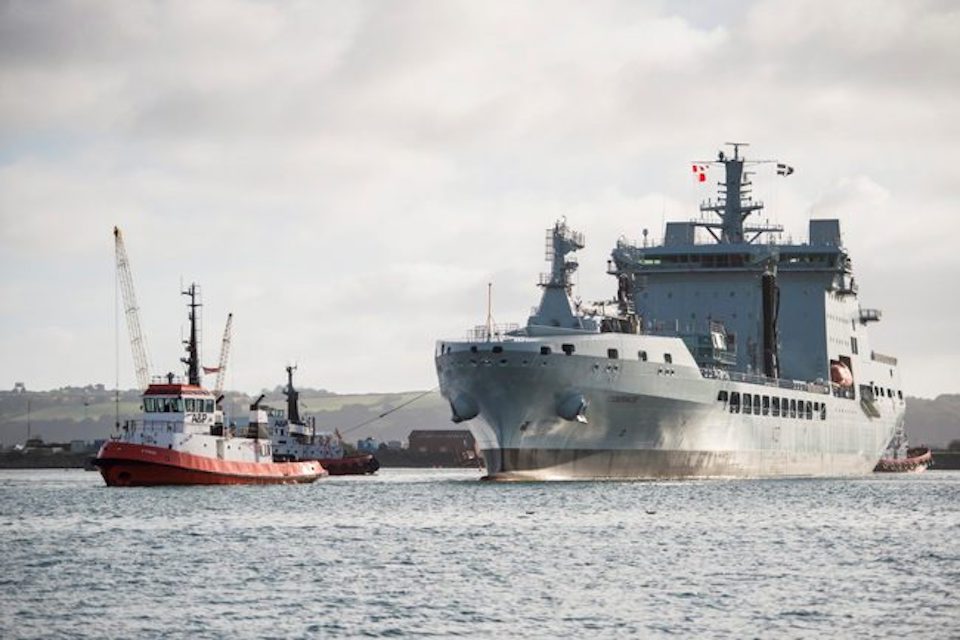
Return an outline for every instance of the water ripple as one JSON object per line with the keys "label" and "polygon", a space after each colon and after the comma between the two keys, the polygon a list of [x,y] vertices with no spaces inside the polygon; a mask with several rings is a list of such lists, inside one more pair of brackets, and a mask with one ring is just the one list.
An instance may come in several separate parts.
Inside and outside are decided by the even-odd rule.
{"label": "water ripple", "polygon": [[7,638],[292,638],[468,636],[559,637],[586,634],[601,637],[889,637],[936,638],[960,636],[960,610],[953,588],[960,579],[960,554],[955,538],[960,525],[960,472],[838,480],[758,480],[663,483],[600,482],[507,484],[480,483],[475,472],[384,470],[375,477],[330,479],[306,486],[107,490],[96,474],[70,471],[0,471],[0,637]]}

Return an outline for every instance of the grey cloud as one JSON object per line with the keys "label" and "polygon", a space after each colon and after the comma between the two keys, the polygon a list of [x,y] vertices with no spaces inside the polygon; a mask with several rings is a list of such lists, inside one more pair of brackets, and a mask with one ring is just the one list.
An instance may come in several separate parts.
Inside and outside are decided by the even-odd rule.
{"label": "grey cloud", "polygon": [[[176,290],[180,275],[203,280],[213,323],[229,309],[237,312],[237,384],[247,390],[272,385],[287,358],[316,362],[309,384],[340,390],[432,386],[431,342],[482,321],[485,282],[494,281],[498,321],[522,321],[539,296],[533,282],[543,266],[542,230],[562,214],[588,236],[579,274],[583,299],[607,298],[613,290],[604,263],[617,236],[660,235],[664,219],[693,217],[703,191],[689,180],[688,161],[713,154],[730,137],[752,140],[751,155],[789,160],[798,170],[788,181],[758,176],[757,193],[796,239],[804,235],[808,216],[840,215],[870,304],[886,307],[902,358],[929,357],[929,343],[950,344],[943,327],[927,328],[917,307],[944,304],[925,276],[935,264],[951,269],[958,196],[952,161],[960,83],[956,82],[959,33],[952,5],[870,3],[871,17],[826,2],[782,3],[475,3],[10,3],[0,5],[0,141],[16,141],[0,151],[0,268],[26,270],[29,289],[44,298],[86,286],[109,307],[111,292],[109,226],[119,222],[127,231],[157,356],[175,367],[177,329],[183,321]],[[39,386],[113,378],[96,350],[112,342],[110,310],[95,328],[53,327],[47,336],[75,335],[79,361],[96,363],[93,370],[52,368],[10,339],[0,339],[2,374],[28,368]],[[31,319],[14,306],[5,321],[6,335],[16,335]],[[372,367],[348,337],[359,331],[377,360]],[[935,372],[919,371],[918,386],[949,390]],[[33,264],[65,265],[62,279]],[[909,307],[895,289],[913,281]],[[896,278],[889,273],[891,252],[898,254]],[[903,339],[925,333],[923,345]]]}

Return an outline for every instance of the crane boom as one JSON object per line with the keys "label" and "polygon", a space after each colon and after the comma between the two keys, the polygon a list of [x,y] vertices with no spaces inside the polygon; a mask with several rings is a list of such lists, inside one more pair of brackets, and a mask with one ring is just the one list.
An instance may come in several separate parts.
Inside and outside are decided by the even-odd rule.
{"label": "crane boom", "polygon": [[122,234],[119,228],[115,226],[114,232],[117,276],[123,299],[126,320],[138,385],[141,390],[145,390],[149,383],[150,362],[148,352],[146,338],[142,330],[139,317],[139,307],[137,303],[130,264],[126,251]]}
{"label": "crane boom", "polygon": [[218,396],[222,393],[225,378],[225,374],[230,350],[232,323],[232,312],[228,314],[222,342],[220,358],[218,367],[214,395]]}

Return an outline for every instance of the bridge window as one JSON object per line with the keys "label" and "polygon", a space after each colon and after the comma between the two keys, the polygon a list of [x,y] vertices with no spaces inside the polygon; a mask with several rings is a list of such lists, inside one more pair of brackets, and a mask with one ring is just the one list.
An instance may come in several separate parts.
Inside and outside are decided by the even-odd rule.
{"label": "bridge window", "polygon": [[572,344],[566,343],[562,345],[562,350],[567,356],[572,355],[575,351],[575,346]]}
{"label": "bridge window", "polygon": [[795,399],[791,399],[789,402],[790,410],[790,418],[797,418],[797,403]]}
{"label": "bridge window", "polygon": [[726,403],[728,399],[728,392],[725,390],[719,390],[717,400],[720,402]]}
{"label": "bridge window", "polygon": [[761,412],[761,400],[759,395],[755,393],[754,397],[753,412],[755,415],[759,415]]}
{"label": "bridge window", "polygon": [[809,400],[805,404],[805,416],[807,420],[811,420],[813,416],[812,415],[812,404]]}
{"label": "bridge window", "polygon": [[731,413],[740,413],[740,394],[737,392],[731,392],[730,397],[730,409],[729,409]]}
{"label": "bridge window", "polygon": [[647,356],[647,352],[644,350],[640,350],[642,351],[638,351],[638,356],[639,360],[645,362],[648,360]]}
{"label": "bridge window", "polygon": [[776,397],[773,397],[772,400],[771,415],[774,417],[780,417],[780,398]]}
{"label": "bridge window", "polygon": [[826,404],[824,402],[820,407],[820,419],[822,420],[826,420],[827,412]]}
{"label": "bridge window", "polygon": [[673,362],[671,353],[665,353],[664,356],[664,362],[670,364]]}
{"label": "bridge window", "polygon": [[752,396],[749,394],[743,394],[743,413],[748,414],[752,413]]}
{"label": "bridge window", "polygon": [[769,415],[770,411],[770,398],[767,396],[762,396],[762,415]]}
{"label": "bridge window", "polygon": [[607,354],[608,358],[613,359],[618,359],[619,357],[618,350],[614,348],[611,348],[607,350]]}
{"label": "bridge window", "polygon": [[851,350],[854,355],[858,354],[858,345],[857,340],[856,338],[851,336],[850,340],[851,342]]}

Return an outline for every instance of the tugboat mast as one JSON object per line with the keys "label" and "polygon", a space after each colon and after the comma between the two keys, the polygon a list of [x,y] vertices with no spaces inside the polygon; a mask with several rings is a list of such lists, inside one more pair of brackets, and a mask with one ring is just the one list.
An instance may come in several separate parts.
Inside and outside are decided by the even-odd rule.
{"label": "tugboat mast", "polygon": [[287,387],[283,392],[287,399],[287,405],[288,421],[292,424],[301,424],[299,412],[299,392],[294,389],[293,382],[293,373],[298,367],[291,365],[286,367],[286,371],[288,376],[288,382]]}
{"label": "tugboat mast", "polygon": [[197,301],[200,292],[197,286],[194,282],[187,290],[182,292],[182,295],[188,296],[190,300],[188,305],[189,309],[190,334],[188,340],[183,342],[186,346],[187,358],[181,358],[181,362],[187,365],[188,369],[188,384],[196,386],[200,386],[201,382],[200,377],[200,367],[198,341],[198,325],[199,319],[197,309],[203,305]]}

